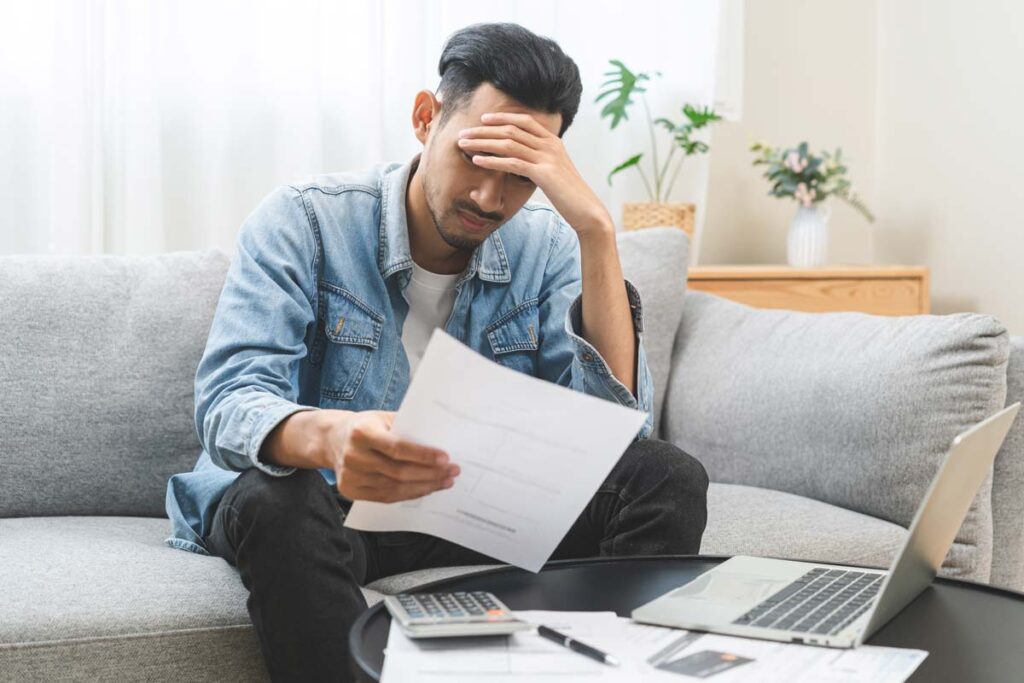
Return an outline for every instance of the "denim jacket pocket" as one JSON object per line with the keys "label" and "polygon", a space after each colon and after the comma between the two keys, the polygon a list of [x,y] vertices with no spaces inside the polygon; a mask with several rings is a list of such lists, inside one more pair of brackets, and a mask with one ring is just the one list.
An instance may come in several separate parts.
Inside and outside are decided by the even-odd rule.
{"label": "denim jacket pocket", "polygon": [[495,360],[502,365],[521,372],[532,375],[537,375],[537,353],[539,346],[539,312],[537,299],[530,299],[501,315],[484,329]]}
{"label": "denim jacket pocket", "polygon": [[337,400],[353,400],[366,372],[372,357],[379,346],[384,318],[345,289],[320,281],[320,299],[321,319],[328,342],[324,354],[321,384],[321,397]]}

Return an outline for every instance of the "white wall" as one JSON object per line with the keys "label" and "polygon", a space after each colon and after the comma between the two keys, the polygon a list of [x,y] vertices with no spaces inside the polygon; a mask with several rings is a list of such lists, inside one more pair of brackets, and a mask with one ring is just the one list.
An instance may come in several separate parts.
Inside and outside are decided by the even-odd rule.
{"label": "white wall", "polygon": [[1024,221],[1021,217],[1024,180],[1024,74],[1024,4],[1007,0],[903,0],[879,3],[878,138],[878,207],[881,218],[876,240],[876,255],[882,262],[919,261],[932,267],[933,310],[938,313],[968,310],[996,314],[1013,333],[1024,336]]}
{"label": "white wall", "polygon": [[840,203],[834,208],[832,262],[925,264],[932,269],[932,311],[940,313],[969,310],[997,315],[1013,334],[1024,335],[1024,227],[1020,215],[1024,168],[1021,115],[1024,110],[1024,4],[1006,0],[925,0],[871,1],[748,0],[745,8],[744,107],[742,122],[720,125],[714,138],[702,263],[784,263],[785,235],[795,204],[765,196],[767,184],[750,164],[749,142],[758,139],[785,145],[807,138],[815,148],[842,146],[849,159],[852,179],[879,218],[873,227]]}
{"label": "white wall", "polygon": [[[707,218],[700,258],[700,263],[785,263],[785,236],[797,203],[767,196],[768,184],[758,167],[753,167],[749,146],[756,139],[787,147],[806,139],[814,148],[842,148],[850,163],[852,179],[871,206],[873,202],[875,105],[875,15],[873,3],[862,0],[830,0],[824,3],[807,0],[755,0],[746,2],[744,21],[745,41],[742,121],[718,124],[713,133]],[[872,261],[872,225],[842,203],[833,206],[831,261],[865,264]]]}

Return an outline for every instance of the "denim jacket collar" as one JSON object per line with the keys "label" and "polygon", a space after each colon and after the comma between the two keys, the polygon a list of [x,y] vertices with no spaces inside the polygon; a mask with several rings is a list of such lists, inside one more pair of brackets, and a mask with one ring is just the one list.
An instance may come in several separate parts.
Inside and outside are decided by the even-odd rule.
{"label": "denim jacket collar", "polygon": [[[418,155],[409,162],[386,172],[382,181],[381,211],[378,256],[378,263],[381,274],[386,279],[395,273],[404,270],[411,270],[412,264],[409,242],[406,206],[406,193],[411,172],[420,159]],[[466,271],[459,280],[458,285],[477,274],[483,280],[498,283],[507,283],[511,281],[511,274],[505,249],[499,236],[500,229],[490,234],[474,252]]]}

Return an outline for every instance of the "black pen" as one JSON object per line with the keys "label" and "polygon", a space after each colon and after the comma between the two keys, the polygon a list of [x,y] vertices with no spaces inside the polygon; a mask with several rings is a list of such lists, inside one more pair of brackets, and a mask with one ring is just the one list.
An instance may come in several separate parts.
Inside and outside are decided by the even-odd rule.
{"label": "black pen", "polygon": [[613,656],[589,645],[583,643],[567,635],[565,635],[546,626],[540,625],[537,630],[539,635],[544,638],[568,648],[573,651],[605,664],[613,666],[619,666],[619,661]]}

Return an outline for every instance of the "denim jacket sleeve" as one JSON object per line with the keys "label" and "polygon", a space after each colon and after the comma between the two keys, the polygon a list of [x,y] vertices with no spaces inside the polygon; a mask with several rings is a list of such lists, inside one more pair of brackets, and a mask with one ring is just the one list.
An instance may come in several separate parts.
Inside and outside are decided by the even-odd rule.
{"label": "denim jacket sleeve", "polygon": [[649,438],[653,428],[653,384],[642,342],[643,325],[641,300],[638,292],[628,280],[624,282],[632,315],[637,354],[636,397],[614,375],[596,348],[582,337],[582,285],[578,239],[575,232],[560,220],[553,236],[539,301],[541,334],[543,342],[540,346],[541,371],[545,378],[575,390],[645,412],[647,417],[637,436],[639,440]]}
{"label": "denim jacket sleeve", "polygon": [[195,420],[199,439],[215,465],[237,472],[253,467],[275,476],[290,475],[296,468],[275,466],[257,459],[263,441],[275,426],[292,413],[313,408],[297,404],[299,363],[306,353],[305,337],[316,321],[314,301],[317,247],[300,193],[291,188],[280,188],[267,197],[245,221],[238,236],[237,253],[230,266],[195,380]]}

